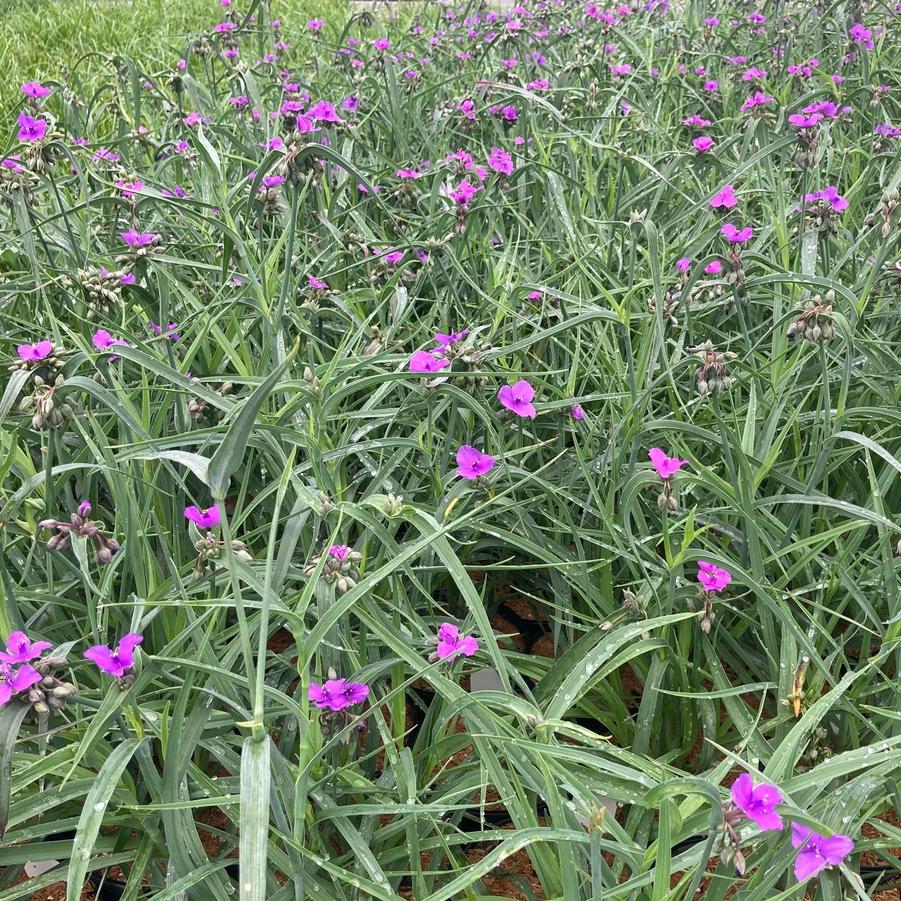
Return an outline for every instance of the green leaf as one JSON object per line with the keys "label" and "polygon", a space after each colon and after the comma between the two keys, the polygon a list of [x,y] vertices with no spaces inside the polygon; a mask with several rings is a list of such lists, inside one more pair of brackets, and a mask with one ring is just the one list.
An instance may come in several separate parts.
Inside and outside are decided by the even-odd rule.
{"label": "green leaf", "polygon": [[72,854],[67,873],[67,901],[80,901],[85,877],[88,871],[91,854],[109,802],[123,772],[142,741],[138,739],[129,739],[117,746],[106,760],[86,796],[75,835]]}
{"label": "green leaf", "polygon": [[215,501],[221,501],[225,498],[231,476],[241,464],[257,416],[265,400],[293,361],[298,349],[297,345],[286,358],[256,389],[253,393],[242,405],[234,418],[224,439],[210,460],[208,470],[208,483]]}
{"label": "green leaf", "polygon": [[271,746],[269,736],[265,735],[262,740],[250,735],[243,742],[241,754],[240,783],[241,798],[240,805],[240,874],[239,901],[267,901],[267,871],[271,768],[270,759]]}

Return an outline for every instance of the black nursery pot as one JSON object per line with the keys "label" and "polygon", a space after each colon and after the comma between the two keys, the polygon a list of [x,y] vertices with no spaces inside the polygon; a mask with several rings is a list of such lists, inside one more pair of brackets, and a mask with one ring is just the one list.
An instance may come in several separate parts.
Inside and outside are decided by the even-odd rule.
{"label": "black nursery pot", "polygon": [[96,901],[119,901],[124,894],[126,886],[125,882],[112,878],[107,874],[96,871],[89,876],[89,881],[94,889]]}

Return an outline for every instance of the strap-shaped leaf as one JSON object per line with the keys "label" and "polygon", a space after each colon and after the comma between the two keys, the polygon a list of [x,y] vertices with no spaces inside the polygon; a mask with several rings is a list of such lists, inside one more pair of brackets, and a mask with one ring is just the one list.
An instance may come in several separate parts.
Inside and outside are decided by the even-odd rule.
{"label": "strap-shaped leaf", "polygon": [[67,901],[80,901],[83,885],[89,866],[90,857],[110,798],[119,782],[122,773],[140,744],[141,740],[129,739],[116,747],[104,764],[86,797],[77,828],[73,846],[73,851],[67,874]]}
{"label": "strap-shaped leaf", "polygon": [[19,729],[26,715],[30,708],[24,704],[15,703],[4,705],[0,710],[0,839],[2,839],[8,823],[11,787],[11,766],[13,750]]}
{"label": "strap-shaped leaf", "polygon": [[224,499],[230,478],[242,461],[251,432],[263,403],[293,360],[297,350],[297,345],[285,359],[257,388],[244,403],[231,424],[225,438],[211,458],[208,469],[208,483],[214,498],[219,502]]}
{"label": "strap-shaped leaf", "polygon": [[270,741],[267,734],[262,741],[252,736],[245,739],[242,747],[240,777],[240,842],[239,846],[240,876],[239,901],[266,901],[267,848],[268,840],[270,783]]}

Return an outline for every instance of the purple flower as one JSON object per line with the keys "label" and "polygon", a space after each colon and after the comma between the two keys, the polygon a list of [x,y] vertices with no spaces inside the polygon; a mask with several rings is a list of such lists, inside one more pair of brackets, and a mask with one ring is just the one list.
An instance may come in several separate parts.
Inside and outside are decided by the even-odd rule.
{"label": "purple flower", "polygon": [[47,130],[48,124],[45,120],[32,117],[23,112],[18,115],[18,121],[19,129],[17,137],[19,141],[30,142],[35,142],[43,139]]}
{"label": "purple flower", "polygon": [[345,560],[350,552],[350,547],[346,545],[336,545],[331,546],[328,552],[330,556],[340,561]]}
{"label": "purple flower", "polygon": [[783,820],[775,811],[775,807],[784,800],[783,795],[777,787],[766,783],[762,783],[755,787],[751,776],[747,773],[742,773],[735,781],[731,788],[731,796],[734,804],[763,831],[783,829]]}
{"label": "purple flower", "polygon": [[162,237],[158,234],[152,233],[140,233],[133,227],[126,231],[119,233],[122,241],[134,251],[142,247],[149,246]]}
{"label": "purple flower", "polygon": [[321,30],[324,25],[324,20],[317,18],[315,18],[308,21],[307,26],[310,31],[317,32]]}
{"label": "purple flower", "polygon": [[841,212],[848,208],[849,202],[845,198],[838,194],[837,187],[833,186],[829,186],[826,188],[817,192],[806,194],[804,200],[808,203],[820,201],[826,201],[832,208],[836,212]]}
{"label": "purple flower", "polygon": [[88,648],[84,653],[84,657],[95,663],[102,672],[121,678],[132,668],[134,663],[133,654],[135,648],[143,641],[143,637],[136,633],[128,633],[122,637],[114,650],[105,645],[98,645]]}
{"label": "purple flower", "polygon": [[795,876],[801,882],[817,876],[828,867],[838,865],[854,850],[854,841],[844,834],[836,834],[828,838],[811,830],[799,823],[791,823],[792,846],[801,850],[795,860]]}
{"label": "purple flower", "polygon": [[704,273],[710,275],[719,275],[722,271],[722,262],[718,260],[714,260],[705,266]]}
{"label": "purple flower", "polygon": [[14,695],[27,690],[41,680],[43,676],[27,663],[15,669],[5,664],[0,664],[0,706],[9,702]]}
{"label": "purple flower", "polygon": [[421,350],[415,352],[411,357],[408,364],[409,372],[433,374],[451,365],[451,361],[438,354],[438,353]]}
{"label": "purple flower", "polygon": [[697,114],[694,114],[682,121],[682,124],[689,127],[698,128],[705,128],[711,125],[711,121],[703,118]]}
{"label": "purple flower", "polygon": [[872,37],[872,30],[864,27],[863,24],[858,22],[849,29],[849,35],[856,44],[863,46],[868,50],[874,50],[874,43]]}
{"label": "purple flower", "polygon": [[738,201],[734,193],[734,185],[727,184],[709,201],[709,205],[713,208],[732,208],[736,206]]}
{"label": "purple flower", "polygon": [[479,644],[473,636],[461,636],[458,627],[450,623],[441,623],[438,629],[438,643],[436,653],[438,658],[442,660],[452,659],[460,655],[471,657],[479,650]]}
{"label": "purple flower", "polygon": [[39,99],[47,96],[52,92],[51,89],[37,82],[28,82],[21,85],[20,90],[27,96],[34,99]]}
{"label": "purple flower", "polygon": [[456,461],[458,466],[457,473],[461,478],[474,481],[491,470],[495,464],[495,458],[482,452],[472,445],[463,445],[456,451]]}
{"label": "purple flower", "polygon": [[459,332],[451,332],[447,334],[443,333],[435,333],[434,338],[439,348],[444,349],[448,349],[454,344],[462,342],[469,334],[469,329],[465,329]]}
{"label": "purple flower", "polygon": [[704,82],[703,89],[706,91],[712,93],[718,93],[718,80],[712,79]]}
{"label": "purple flower", "polygon": [[373,43],[374,49],[382,51],[389,49],[391,41],[386,37],[382,37],[374,39]]}
{"label": "purple flower", "polygon": [[688,461],[673,457],[669,457],[662,449],[656,447],[649,449],[648,456],[651,461],[654,468],[661,479],[668,480],[685,465],[688,465]]}
{"label": "purple flower", "polygon": [[[92,337],[92,345],[99,351],[103,351],[115,346],[130,346],[128,342],[122,339],[113,337],[106,329],[98,329]],[[110,359],[118,359],[112,357]]]}
{"label": "purple flower", "polygon": [[28,662],[39,657],[44,650],[53,646],[50,642],[42,641],[32,642],[24,632],[16,631],[10,633],[6,643],[6,652],[0,652],[0,661],[9,665]]}
{"label": "purple flower", "polygon": [[362,702],[368,697],[369,687],[362,683],[347,682],[344,678],[327,680],[324,684],[310,683],[308,690],[308,698],[320,709],[328,709],[334,711],[339,711],[345,708]]}
{"label": "purple flower", "polygon": [[713,139],[706,135],[702,135],[693,139],[692,144],[698,153],[705,153],[712,149],[714,145]]}
{"label": "purple flower", "polygon": [[36,362],[46,358],[53,352],[53,342],[48,339],[45,339],[34,344],[23,344],[17,346],[17,354],[21,360],[29,362]]}
{"label": "purple flower", "polygon": [[202,510],[196,506],[193,505],[185,508],[184,513],[185,518],[194,523],[201,529],[210,529],[219,524],[221,520],[221,512],[217,505]]}
{"label": "purple flower", "polygon": [[572,406],[570,413],[571,417],[575,420],[579,421],[583,421],[585,418],[585,412],[583,408],[580,404],[577,403]]}
{"label": "purple flower", "polygon": [[686,273],[690,271],[691,265],[691,259],[687,257],[678,259],[675,264],[675,270],[681,273]]}
{"label": "purple flower", "polygon": [[328,289],[328,284],[323,280],[311,275],[312,276],[308,276],[308,285],[312,290],[327,291]]}
{"label": "purple flower", "polygon": [[535,392],[533,387],[527,380],[520,380],[513,385],[505,385],[498,391],[498,398],[504,407],[521,417],[535,419],[537,412],[532,402]]}
{"label": "purple flower", "polygon": [[227,21],[222,23],[218,24],[214,27],[214,32],[218,33],[222,33],[229,32],[234,30],[238,27],[236,23]]}
{"label": "purple flower", "polygon": [[774,98],[761,91],[756,91],[741,105],[741,110],[745,111],[760,106],[767,105],[774,102]]}
{"label": "purple flower", "polygon": [[725,223],[722,227],[721,231],[724,237],[732,244],[744,244],[751,240],[753,236],[753,230],[751,226],[747,226],[739,230],[733,223]]}
{"label": "purple flower", "polygon": [[510,153],[498,147],[493,147],[487,158],[487,162],[489,166],[494,172],[505,175],[511,175],[515,167]]}
{"label": "purple flower", "polygon": [[322,100],[318,100],[307,112],[307,116],[312,120],[331,123],[342,123],[343,121],[337,113],[335,107],[332,103]]}
{"label": "purple flower", "polygon": [[800,129],[814,128],[823,118],[822,113],[814,112],[808,116],[802,113],[792,114],[788,116],[788,120],[791,125]]}
{"label": "purple flower", "polygon": [[720,592],[730,584],[732,580],[732,574],[726,570],[706,561],[699,561],[698,565],[699,569],[697,577],[701,583],[705,591],[715,593]]}

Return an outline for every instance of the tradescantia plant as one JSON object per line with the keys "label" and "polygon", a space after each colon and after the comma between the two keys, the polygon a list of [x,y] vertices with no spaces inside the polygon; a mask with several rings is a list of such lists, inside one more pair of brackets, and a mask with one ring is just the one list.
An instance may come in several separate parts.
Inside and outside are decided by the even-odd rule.
{"label": "tradescantia plant", "polygon": [[[853,3],[597,4],[535,0],[505,10],[465,3],[298,18],[275,2],[211,2],[208,27],[171,59],[95,56],[73,73],[23,83],[0,164],[0,296],[8,371],[0,409],[0,901],[26,898],[61,881],[73,901],[86,884],[133,899],[622,899],[884,899],[901,878],[901,737],[899,733],[901,434],[898,331],[898,29],[892,9]],[[57,861],[44,875],[25,879],[26,863]]]}

